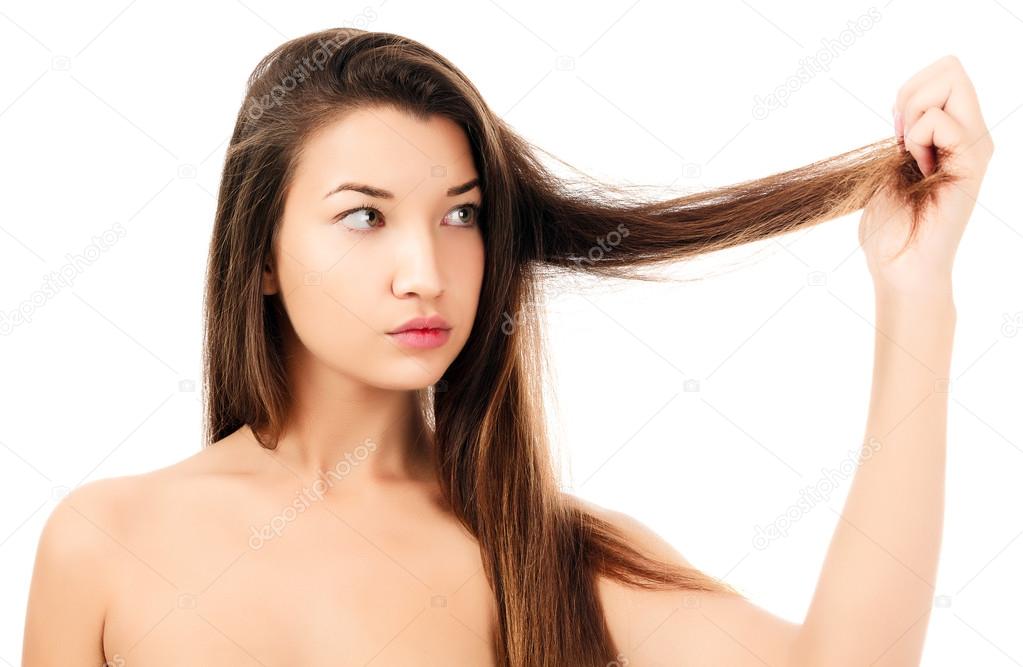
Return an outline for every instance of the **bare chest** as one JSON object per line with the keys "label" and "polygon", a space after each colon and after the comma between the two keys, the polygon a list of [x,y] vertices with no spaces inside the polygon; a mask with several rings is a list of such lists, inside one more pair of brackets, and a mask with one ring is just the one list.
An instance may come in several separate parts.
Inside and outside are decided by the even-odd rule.
{"label": "bare chest", "polygon": [[450,524],[425,521],[392,525],[373,516],[355,516],[319,507],[297,512],[262,513],[263,520],[212,510],[206,517],[187,511],[176,520],[163,518],[123,539],[114,558],[116,579],[104,628],[104,652],[109,665],[325,665],[494,665],[491,636],[496,617],[493,595],[482,571],[477,543]]}

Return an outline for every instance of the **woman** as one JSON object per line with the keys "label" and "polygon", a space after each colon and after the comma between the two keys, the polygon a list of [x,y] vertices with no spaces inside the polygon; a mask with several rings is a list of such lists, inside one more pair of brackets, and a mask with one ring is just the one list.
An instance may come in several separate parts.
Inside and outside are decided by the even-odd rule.
{"label": "woman", "polygon": [[[950,278],[954,254],[993,150],[971,83],[956,58],[942,58],[906,82],[895,100],[893,138],[794,171],[668,201],[652,201],[588,180],[570,184],[545,170],[533,148],[490,111],[472,84],[445,58],[413,40],[387,33],[337,28],[288,41],[266,57],[255,69],[227,151],[210,251],[206,303],[206,448],[179,463],[150,473],[95,481],[76,489],[55,508],[40,539],[26,623],[24,664],[415,665],[917,665],[927,625],[941,538],[948,374],[955,317]],[[534,289],[549,268],[648,279],[640,270],[812,225],[861,209],[860,239],[875,284],[877,333],[872,396],[860,464],[806,618],[798,626],[762,610],[726,584],[693,568],[673,547],[635,520],[560,492],[548,452],[538,388],[543,360]]]}

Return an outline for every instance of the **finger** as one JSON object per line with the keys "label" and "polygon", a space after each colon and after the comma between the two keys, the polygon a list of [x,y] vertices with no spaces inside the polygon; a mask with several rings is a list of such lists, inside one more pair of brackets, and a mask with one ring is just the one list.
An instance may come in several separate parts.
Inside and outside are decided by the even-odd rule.
{"label": "finger", "polygon": [[946,55],[917,72],[900,87],[896,95],[894,109],[905,111],[907,104],[917,91],[925,87],[933,81],[957,75],[967,79],[965,71],[959,59],[953,55]]}
{"label": "finger", "polygon": [[905,130],[910,131],[915,123],[931,108],[942,109],[962,125],[971,136],[978,136],[985,131],[984,124],[973,88],[967,79],[954,78],[942,78],[926,83],[909,98],[902,112]]}
{"label": "finger", "polygon": [[935,78],[939,74],[952,67],[956,57],[948,55],[933,62],[917,72],[912,76],[902,85],[897,93],[895,103],[895,108],[900,109],[904,108],[906,102],[915,91],[920,88],[922,84]]}
{"label": "finger", "polygon": [[926,67],[907,79],[905,83],[899,88],[898,93],[895,97],[895,101],[900,105],[906,102],[904,101],[919,88],[921,84],[932,79],[938,74],[953,67],[960,59],[949,53],[928,64]]}
{"label": "finger", "polygon": [[980,136],[986,131],[973,84],[957,60],[953,56],[954,62],[945,63],[941,69],[932,71],[929,77],[914,82],[913,87],[901,89],[896,104],[901,113],[905,130],[909,130],[930,107],[942,108],[951,115],[969,131],[972,136]]}
{"label": "finger", "polygon": [[945,111],[936,107],[932,107],[924,113],[913,127],[909,129],[904,138],[906,146],[915,159],[922,173],[926,176],[933,172],[935,168],[934,148],[941,147],[957,152],[963,144],[965,137],[965,131],[962,125],[958,121]]}

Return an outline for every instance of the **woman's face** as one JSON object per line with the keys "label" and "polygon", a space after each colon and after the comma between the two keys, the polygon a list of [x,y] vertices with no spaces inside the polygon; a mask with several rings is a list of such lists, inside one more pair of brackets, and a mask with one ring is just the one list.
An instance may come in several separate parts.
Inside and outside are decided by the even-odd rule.
{"label": "woman's face", "polygon": [[[281,226],[273,250],[274,265],[264,270],[263,294],[279,293],[301,346],[294,354],[313,356],[317,362],[367,385],[405,390],[428,386],[439,378],[466,342],[476,311],[484,267],[484,244],[477,217],[482,188],[471,184],[478,176],[465,132],[450,119],[435,116],[423,123],[393,108],[380,106],[353,111],[314,135],[304,145],[285,204]],[[413,347],[390,333],[414,317],[441,316],[450,327],[446,340],[434,348]]]}

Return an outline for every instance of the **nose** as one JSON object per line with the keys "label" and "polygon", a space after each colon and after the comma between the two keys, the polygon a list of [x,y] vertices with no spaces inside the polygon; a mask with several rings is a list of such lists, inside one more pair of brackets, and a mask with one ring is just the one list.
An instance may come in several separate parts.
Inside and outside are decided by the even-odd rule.
{"label": "nose", "polygon": [[437,240],[430,225],[411,225],[412,229],[405,230],[399,241],[399,247],[396,253],[396,266],[392,283],[392,293],[399,298],[406,298],[414,294],[425,299],[435,299],[441,295],[444,289],[440,268],[440,259],[437,252]]}

